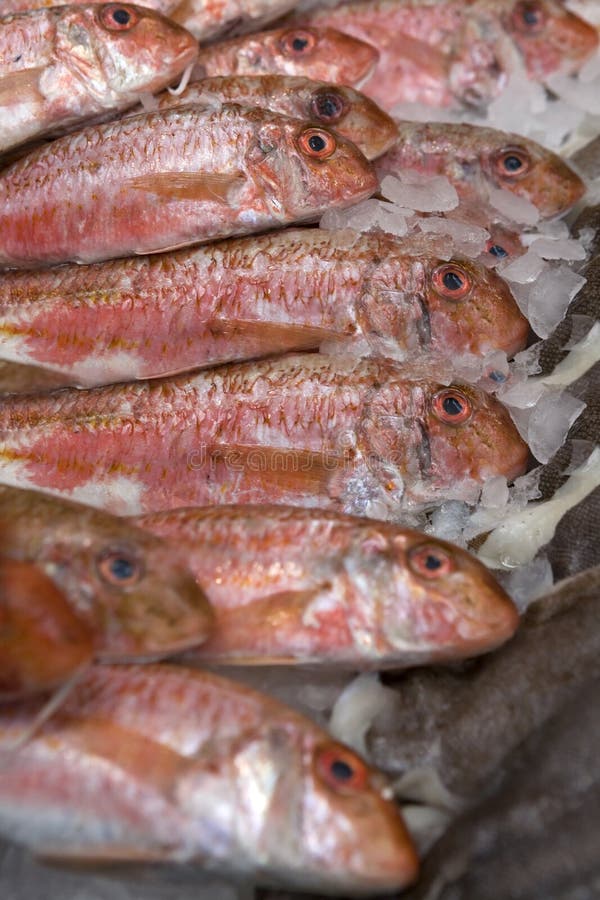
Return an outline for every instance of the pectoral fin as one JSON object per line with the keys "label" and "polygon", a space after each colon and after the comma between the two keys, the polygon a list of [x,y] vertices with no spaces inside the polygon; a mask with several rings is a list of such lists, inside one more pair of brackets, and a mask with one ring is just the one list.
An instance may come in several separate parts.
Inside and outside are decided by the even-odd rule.
{"label": "pectoral fin", "polygon": [[34,103],[38,104],[44,102],[45,98],[40,90],[39,83],[40,76],[44,71],[44,67],[37,67],[22,70],[0,77],[0,106],[11,106],[19,104]]}
{"label": "pectoral fin", "polygon": [[228,204],[234,192],[246,182],[244,176],[239,173],[218,174],[178,172],[163,172],[138,176],[128,181],[127,186],[135,190],[142,190],[166,199],[219,202]]}

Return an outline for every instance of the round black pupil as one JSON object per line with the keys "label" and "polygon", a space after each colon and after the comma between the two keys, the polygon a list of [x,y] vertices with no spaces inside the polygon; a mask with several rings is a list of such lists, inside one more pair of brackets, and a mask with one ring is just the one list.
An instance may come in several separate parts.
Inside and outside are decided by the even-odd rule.
{"label": "round black pupil", "polygon": [[123,9],[116,9],[113,13],[113,18],[116,23],[120,25],[125,25],[129,23],[130,19],[130,14],[127,10]]}
{"label": "round black pupil", "polygon": [[134,565],[129,559],[118,557],[112,560],[110,564],[110,570],[112,575],[118,580],[129,580],[134,575],[135,569]]}
{"label": "round black pupil", "polygon": [[443,408],[446,413],[451,416],[455,416],[461,414],[463,411],[463,404],[458,398],[454,397],[446,397],[443,401]]}
{"label": "round black pupil", "polygon": [[354,776],[354,772],[351,766],[343,760],[335,760],[331,766],[331,773],[338,781],[348,781]]}
{"label": "round black pupil", "polygon": [[439,558],[432,554],[428,554],[425,560],[425,567],[429,570],[434,571],[440,568],[442,564],[442,562]]}
{"label": "round black pupil", "polygon": [[339,114],[340,106],[336,98],[332,96],[323,96],[318,99],[317,108],[320,115],[325,118],[332,118]]}
{"label": "round black pupil", "polygon": [[455,291],[459,290],[464,286],[464,282],[461,276],[455,272],[451,271],[445,273],[443,277],[443,282],[445,286],[448,290]]}
{"label": "round black pupil", "polygon": [[519,170],[522,166],[522,161],[518,157],[513,155],[508,155],[504,160],[504,167],[507,171],[511,172],[515,172]]}
{"label": "round black pupil", "polygon": [[310,148],[313,152],[320,152],[324,150],[326,146],[326,142],[324,138],[319,135],[312,135],[308,140],[308,144]]}
{"label": "round black pupil", "polygon": [[494,244],[489,248],[489,252],[495,257],[499,258],[503,258],[508,255],[507,251],[500,245]]}
{"label": "round black pupil", "polygon": [[295,37],[292,42],[292,47],[294,51],[299,52],[303,51],[308,45],[308,40],[299,37]]}
{"label": "round black pupil", "polygon": [[539,24],[539,14],[538,10],[531,8],[525,8],[523,11],[523,19],[526,24],[532,26]]}

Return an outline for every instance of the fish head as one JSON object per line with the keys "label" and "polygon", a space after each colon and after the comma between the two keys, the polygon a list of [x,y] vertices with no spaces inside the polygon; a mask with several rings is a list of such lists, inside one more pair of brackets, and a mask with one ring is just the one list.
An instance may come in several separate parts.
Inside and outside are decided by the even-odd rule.
{"label": "fish head", "polygon": [[493,271],[471,260],[454,257],[448,261],[431,261],[426,269],[428,306],[432,344],[435,349],[453,354],[468,353],[483,356],[490,351],[502,350],[510,357],[525,347],[529,333],[529,323],[520,310],[506,282]]}
{"label": "fish head", "polygon": [[129,526],[127,535],[101,542],[94,548],[93,559],[89,558],[98,605],[102,613],[102,643],[97,655],[104,661],[141,658],[151,659],[173,654],[201,644],[212,630],[213,615],[209,602],[191,574],[179,559],[175,549],[159,539]]}
{"label": "fish head", "polygon": [[16,491],[7,501],[7,521],[10,508],[17,513],[19,537],[14,522],[10,538],[10,556],[35,562],[68,598],[75,615],[93,630],[95,655],[103,660],[115,660],[165,656],[203,643],[212,628],[213,618],[211,607],[192,575],[178,558],[177,550],[158,538],[118,518],[91,508],[27,491]]}
{"label": "fish head", "polygon": [[309,742],[304,751],[304,781],[302,818],[303,848],[304,857],[302,865],[307,873],[320,873],[321,885],[355,894],[402,889],[414,881],[418,871],[418,859],[404,822],[394,801],[391,785],[383,775],[373,769],[357,754],[349,748],[333,740]]}
{"label": "fish head", "polygon": [[593,26],[566,8],[565,4],[557,0],[518,0],[507,12],[503,24],[522,54],[529,75],[541,79],[550,74],[557,72],[568,74],[576,73],[584,62],[594,53],[598,46],[598,33]]}
{"label": "fish head", "polygon": [[489,478],[501,475],[510,481],[526,472],[530,457],[528,447],[521,437],[506,408],[493,397],[470,385],[454,384],[447,386],[428,384],[422,395],[422,417],[421,425],[423,440],[427,445],[427,452],[421,455],[421,473],[433,495],[439,497],[440,493],[458,491],[454,496],[460,496],[460,481],[480,486]]}
{"label": "fish head", "polygon": [[398,131],[395,121],[369,98],[354,89],[343,85],[327,84],[309,85],[301,92],[302,110],[298,109],[298,116],[329,128],[342,135],[355,144],[370,161],[384,153],[395,143]]}
{"label": "fish head", "polygon": [[246,158],[247,168],[270,205],[274,215],[281,215],[284,210],[298,219],[311,219],[330,206],[343,207],[368,197],[377,189],[378,182],[371,164],[351,142],[327,129],[293,119],[267,115],[262,111],[248,111],[256,120],[256,139]]}
{"label": "fish head", "polygon": [[140,92],[152,92],[163,88],[193,62],[199,52],[197,42],[189,32],[154,10],[125,3],[112,2],[80,7],[67,7],[61,21],[63,50],[61,54],[69,67],[85,78],[86,88],[100,99],[107,89],[121,98],[135,102]]}
{"label": "fish head", "polygon": [[510,598],[485,567],[469,553],[454,545],[408,529],[380,535],[381,542],[375,551],[386,560],[386,591],[378,591],[381,625],[386,641],[396,651],[415,654],[415,662],[424,654],[427,661],[445,661],[462,658],[491,650],[511,637],[519,623],[518,613]]}
{"label": "fish head", "polygon": [[560,156],[534,142],[518,136],[490,130],[480,150],[480,164],[485,177],[495,186],[528,200],[536,206],[543,218],[551,218],[565,214],[585,193],[586,187],[581,179]]}
{"label": "fish head", "polygon": [[292,25],[257,35],[255,39],[261,43],[261,55],[269,64],[270,70],[289,75],[301,75],[317,80],[354,86],[361,84],[370,76],[379,58],[379,53],[373,46],[349,35],[329,28],[316,28],[305,25]]}
{"label": "fish head", "polygon": [[[457,258],[444,261],[430,255],[410,258],[401,245],[393,248],[380,267],[381,275],[375,272],[361,301],[362,325],[366,332],[397,340],[400,345],[411,346],[411,337],[404,334],[407,326],[407,305],[413,296],[414,329],[421,347],[445,356],[453,356],[467,353],[484,356],[490,351],[501,350],[510,356],[526,346],[530,326],[520,311],[508,286],[495,272],[472,260]],[[407,265],[410,269],[410,286],[406,291],[406,275]]]}
{"label": "fish head", "polygon": [[177,786],[177,801],[191,821],[211,820],[213,853],[222,841],[229,869],[252,873],[263,883],[282,883],[307,890],[360,893],[403,888],[415,879],[419,862],[400,813],[392,800],[392,791],[388,781],[348,748],[340,744],[296,714],[279,705],[263,709],[261,726],[247,729],[225,745],[222,739],[213,749],[205,748],[195,769]]}

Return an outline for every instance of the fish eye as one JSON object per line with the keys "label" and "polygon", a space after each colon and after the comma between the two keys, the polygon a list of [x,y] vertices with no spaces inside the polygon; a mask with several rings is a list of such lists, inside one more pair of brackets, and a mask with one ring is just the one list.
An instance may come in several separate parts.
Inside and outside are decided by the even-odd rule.
{"label": "fish eye", "polygon": [[448,574],[456,569],[454,561],[448,552],[436,544],[432,543],[413,547],[408,554],[408,565],[414,573],[428,579],[435,579]]}
{"label": "fish eye", "polygon": [[468,273],[461,267],[455,264],[451,263],[440,266],[433,271],[432,276],[432,280],[433,286],[437,293],[446,298],[452,300],[459,300],[463,299],[468,295],[472,288],[472,281]]}
{"label": "fish eye", "polygon": [[143,567],[140,561],[129,551],[121,549],[112,549],[102,553],[97,560],[97,568],[102,579],[109,585],[119,587],[129,587],[139,582],[143,575]]}
{"label": "fish eye", "polygon": [[337,144],[335,138],[328,132],[313,128],[304,130],[299,138],[299,145],[303,153],[314,158],[323,159],[330,157],[336,149]]}
{"label": "fish eye", "polygon": [[310,104],[311,113],[314,118],[328,122],[337,122],[345,112],[345,102],[339,94],[332,91],[323,91],[315,93]]}
{"label": "fish eye", "polygon": [[114,4],[109,4],[101,8],[99,18],[102,25],[110,31],[123,31],[131,29],[139,20],[137,13],[130,7]]}
{"label": "fish eye", "polygon": [[318,774],[323,782],[334,790],[343,793],[364,789],[368,780],[368,771],[364,762],[347,748],[333,744],[334,745],[318,748],[316,755],[316,766]]}
{"label": "fish eye", "polygon": [[317,42],[315,34],[310,31],[302,29],[295,29],[284,34],[281,39],[280,44],[281,48],[285,55],[293,57],[304,57],[311,53]]}
{"label": "fish eye", "polygon": [[546,15],[540,3],[536,2],[520,2],[515,7],[512,18],[515,29],[524,33],[532,34],[539,33],[544,27],[546,23]]}
{"label": "fish eye", "polygon": [[465,394],[454,388],[444,390],[440,391],[434,395],[432,405],[434,415],[443,423],[453,425],[458,425],[463,424],[469,420],[473,411],[471,403]]}
{"label": "fish eye", "polygon": [[490,240],[486,245],[486,249],[490,254],[499,259],[505,258],[509,255],[507,250],[502,246]]}
{"label": "fish eye", "polygon": [[513,179],[524,176],[529,170],[531,165],[531,160],[529,154],[521,148],[515,147],[502,149],[495,157],[494,164],[497,173],[503,178]]}

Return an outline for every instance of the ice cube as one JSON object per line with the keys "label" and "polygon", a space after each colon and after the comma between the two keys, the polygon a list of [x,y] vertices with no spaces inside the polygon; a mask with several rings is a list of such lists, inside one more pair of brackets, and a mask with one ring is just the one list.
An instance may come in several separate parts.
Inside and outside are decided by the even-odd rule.
{"label": "ice cube", "polygon": [[586,251],[579,241],[570,238],[556,239],[541,237],[533,241],[530,247],[531,251],[544,259],[561,259],[569,261],[582,260],[586,259]]}
{"label": "ice cube", "polygon": [[509,281],[524,284],[534,282],[538,277],[544,268],[544,263],[539,254],[535,253],[531,249],[522,256],[516,259],[498,267],[497,272],[504,278]]}
{"label": "ice cube", "polygon": [[571,302],[587,281],[584,277],[574,272],[565,264],[547,264],[546,268],[541,272],[536,282],[530,287],[527,308],[527,315],[534,331],[541,337],[548,337],[563,318]]}
{"label": "ice cube", "polygon": [[388,175],[383,178],[380,188],[382,195],[403,207],[407,207],[422,212],[439,212],[448,211],[458,206],[458,196],[454,187],[446,177],[425,175],[412,170],[402,171],[399,176]]}
{"label": "ice cube", "polygon": [[493,207],[509,220],[528,225],[535,225],[539,219],[539,211],[530,201],[523,197],[516,195],[509,191],[492,187],[488,189],[489,201]]}

